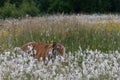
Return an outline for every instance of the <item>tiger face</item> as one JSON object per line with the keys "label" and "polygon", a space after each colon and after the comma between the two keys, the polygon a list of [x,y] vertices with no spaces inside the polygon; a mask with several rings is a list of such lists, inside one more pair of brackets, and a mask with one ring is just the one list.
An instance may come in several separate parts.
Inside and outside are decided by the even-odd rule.
{"label": "tiger face", "polygon": [[22,50],[25,52],[29,54],[32,53],[31,55],[39,60],[42,58],[44,61],[46,58],[51,59],[56,58],[56,56],[63,56],[65,52],[65,47],[60,43],[47,44],[38,42],[30,42],[22,46]]}
{"label": "tiger face", "polygon": [[57,56],[64,56],[65,51],[65,47],[60,43],[53,43],[52,46],[51,50],[50,50],[48,55],[49,57],[47,58],[51,57],[49,58],[55,58]]}

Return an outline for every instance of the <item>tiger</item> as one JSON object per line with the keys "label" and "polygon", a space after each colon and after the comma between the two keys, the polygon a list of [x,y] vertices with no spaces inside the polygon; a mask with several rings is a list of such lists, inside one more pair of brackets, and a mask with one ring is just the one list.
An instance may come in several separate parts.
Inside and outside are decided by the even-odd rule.
{"label": "tiger", "polygon": [[[26,53],[27,53],[36,58],[39,60],[43,59],[41,60],[45,61],[47,57],[48,60],[52,59],[55,59],[57,55],[58,56],[63,56],[65,53],[65,47],[60,43],[52,42],[54,43],[50,44],[39,42],[29,42],[25,44],[24,44],[21,49]],[[33,54],[30,54],[31,53]]]}

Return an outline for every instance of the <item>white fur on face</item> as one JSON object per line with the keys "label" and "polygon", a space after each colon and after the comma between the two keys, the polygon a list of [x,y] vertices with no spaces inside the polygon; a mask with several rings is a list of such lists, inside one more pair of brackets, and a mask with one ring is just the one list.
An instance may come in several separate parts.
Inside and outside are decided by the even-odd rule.
{"label": "white fur on face", "polygon": [[29,51],[31,51],[33,48],[32,44],[31,46],[27,46]]}
{"label": "white fur on face", "polygon": [[50,49],[48,53],[50,55],[52,55],[52,49]]}

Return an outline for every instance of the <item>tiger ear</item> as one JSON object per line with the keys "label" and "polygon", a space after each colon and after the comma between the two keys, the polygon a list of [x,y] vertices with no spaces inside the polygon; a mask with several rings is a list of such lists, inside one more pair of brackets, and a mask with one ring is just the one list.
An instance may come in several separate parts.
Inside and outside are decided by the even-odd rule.
{"label": "tiger ear", "polygon": [[54,41],[52,47],[55,48],[57,47],[57,43],[55,42]]}

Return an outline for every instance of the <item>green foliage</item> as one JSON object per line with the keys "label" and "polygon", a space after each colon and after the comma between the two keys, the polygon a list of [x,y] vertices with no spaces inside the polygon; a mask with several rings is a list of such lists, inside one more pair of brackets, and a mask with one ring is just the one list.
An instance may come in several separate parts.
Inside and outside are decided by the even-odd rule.
{"label": "green foliage", "polygon": [[[53,14],[58,13],[68,13],[66,14],[75,13],[81,13],[79,12],[84,13],[119,13],[120,11],[120,0],[91,0],[93,1],[89,0],[1,0],[0,3],[0,14],[3,14],[1,15],[0,16],[1,18],[12,17],[22,17],[20,16],[24,17],[27,14],[33,16],[38,16],[39,14],[43,14],[50,13],[48,14],[55,13]],[[7,7],[9,6],[10,8]]]}
{"label": "green foliage", "polygon": [[49,12],[55,12],[53,13],[57,12],[61,12],[60,13],[64,12],[65,13],[69,13],[73,10],[71,5],[70,5],[69,1],[65,0],[53,0],[53,2],[52,0],[49,8]]}
{"label": "green foliage", "polygon": [[38,15],[39,11],[35,5],[35,4],[36,3],[32,2],[31,3],[23,1],[23,2],[19,7],[21,8],[16,7],[16,5],[14,4],[8,3],[10,2],[5,3],[5,4],[0,10],[1,17],[0,15],[0,17],[2,18],[15,17],[13,18],[23,17],[27,15],[27,14],[33,16],[34,16]]}
{"label": "green foliage", "polygon": [[[51,13],[49,14],[54,13],[81,13],[79,12],[86,13],[119,13],[120,11],[120,0],[91,0],[93,1],[89,0],[1,0],[0,3],[0,13],[2,18],[7,17],[18,17],[25,16],[27,14],[32,16],[36,16],[40,14]],[[9,6],[11,8],[6,8]],[[11,12],[10,13],[10,14],[7,13]]]}
{"label": "green foliage", "polygon": [[97,10],[95,11],[103,13],[108,12],[112,12],[110,10],[112,6],[111,3],[112,5],[111,0],[98,0],[97,4],[96,7],[97,5]]}
{"label": "green foliage", "polygon": [[51,0],[34,0],[36,4],[37,7],[41,13],[48,13],[48,10],[50,3]]}
{"label": "green foliage", "polygon": [[17,9],[14,4],[11,4],[7,2],[6,4],[5,2],[5,6],[1,8],[0,13],[1,13],[1,17],[5,18],[6,17],[16,17],[20,15],[18,15],[19,11],[18,13]]}
{"label": "green foliage", "polygon": [[4,6],[4,5],[7,0],[0,0],[0,7]]}
{"label": "green foliage", "polygon": [[9,3],[14,4],[15,4],[16,7],[19,8],[23,1],[24,0],[9,0]]}
{"label": "green foliage", "polygon": [[38,15],[39,11],[35,5],[35,3],[34,2],[28,3],[30,2],[23,1],[23,2],[20,7],[20,11],[24,17],[26,14],[33,16],[34,16]]}

